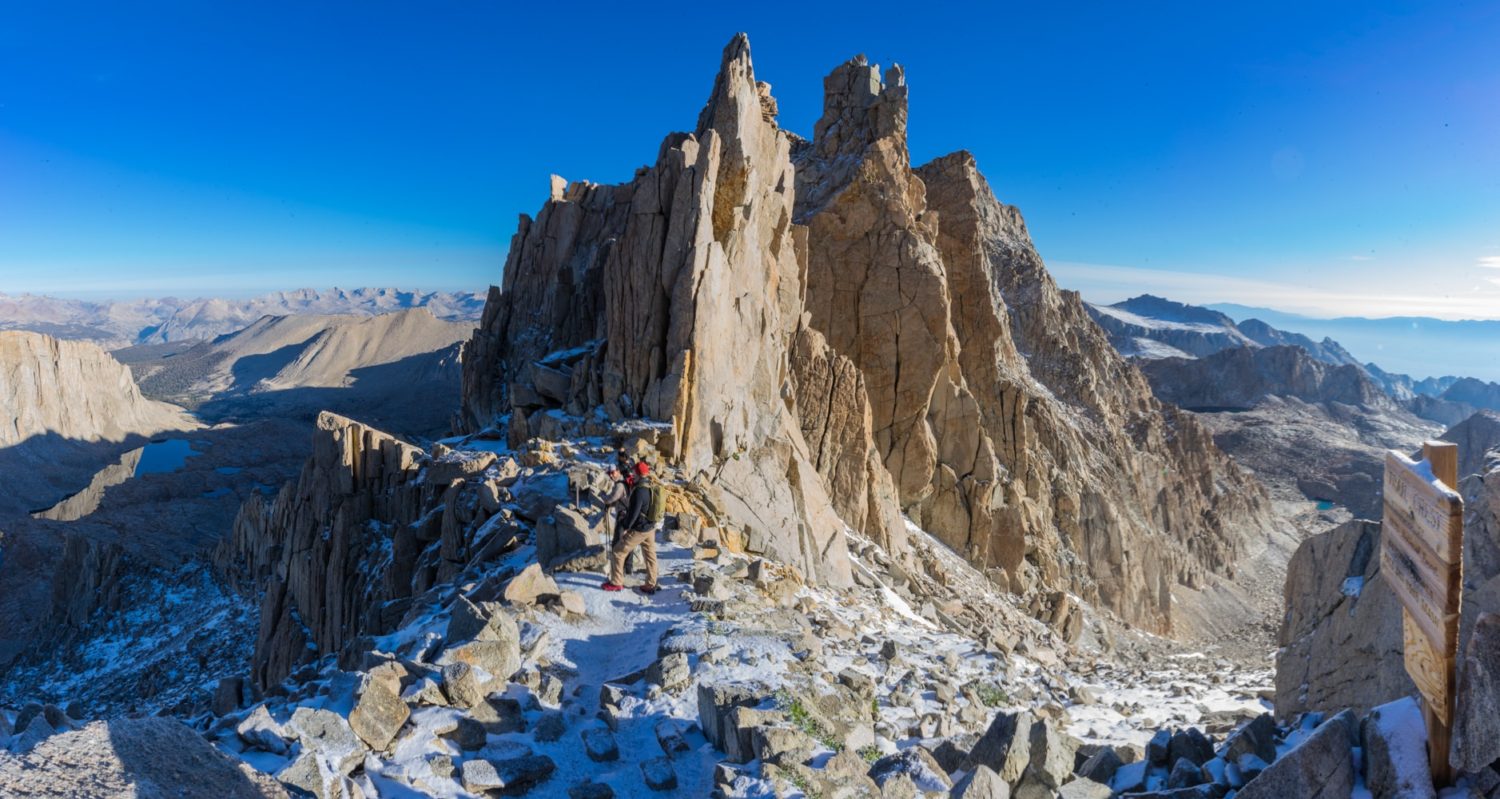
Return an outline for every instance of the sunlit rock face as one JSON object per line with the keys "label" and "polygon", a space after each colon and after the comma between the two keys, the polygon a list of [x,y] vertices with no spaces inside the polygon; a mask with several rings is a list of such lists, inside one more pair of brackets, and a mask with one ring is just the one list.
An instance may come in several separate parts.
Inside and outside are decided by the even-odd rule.
{"label": "sunlit rock face", "polygon": [[899,552],[903,511],[1012,591],[1050,600],[1069,591],[1154,630],[1171,630],[1171,586],[1203,584],[1209,572],[1230,573],[1241,542],[1269,523],[1265,490],[1231,463],[1192,419],[1156,402],[1140,373],[1116,353],[1075,294],[1057,289],[1032,245],[1018,210],[997,201],[970,154],[959,152],[913,170],[906,143],[907,87],[899,66],[884,73],[856,57],[825,78],[825,110],[809,142],[778,129],[769,86],[755,82],[743,36],[728,46],[713,92],[694,132],[668,136],[653,165],[617,187],[554,180],[552,196],[535,218],[522,217],[499,288],[492,291],[480,328],[465,348],[462,426],[472,431],[505,422],[514,441],[555,413],[614,421],[643,418],[670,424],[669,454],[692,473],[711,476],[731,523],[750,528],[764,550],[832,583],[848,579],[841,532],[846,525]]}
{"label": "sunlit rock face", "polygon": [[98,346],[84,342],[58,340],[47,335],[21,331],[0,331],[0,448],[14,446],[40,436],[82,442],[121,441],[131,435],[151,435],[168,429],[190,429],[196,425],[177,407],[144,399],[127,369]]}

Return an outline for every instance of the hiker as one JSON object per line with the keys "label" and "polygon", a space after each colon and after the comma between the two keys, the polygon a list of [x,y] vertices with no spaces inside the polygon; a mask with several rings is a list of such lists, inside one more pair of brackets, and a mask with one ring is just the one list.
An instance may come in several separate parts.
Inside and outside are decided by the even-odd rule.
{"label": "hiker", "polygon": [[618,540],[620,531],[618,517],[628,493],[621,466],[617,465],[610,467],[607,473],[609,484],[608,490],[596,493],[596,500],[604,511],[609,542],[612,547]]}
{"label": "hiker", "polygon": [[638,546],[643,550],[648,581],[635,590],[648,595],[658,592],[658,569],[657,565],[656,536],[665,515],[665,493],[660,484],[650,476],[650,466],[643,460],[636,464],[630,479],[632,485],[628,500],[617,522],[616,540],[611,548],[609,577],[602,587],[605,591],[619,591],[623,589],[624,568],[627,555]]}

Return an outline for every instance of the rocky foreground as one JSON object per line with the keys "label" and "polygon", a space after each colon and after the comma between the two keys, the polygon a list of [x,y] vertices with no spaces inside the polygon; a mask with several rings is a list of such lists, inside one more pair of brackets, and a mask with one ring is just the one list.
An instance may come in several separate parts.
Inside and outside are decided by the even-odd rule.
{"label": "rocky foreground", "polygon": [[[393,497],[411,497],[421,563],[454,573],[396,602],[400,614],[369,617],[326,655],[263,624],[252,674],[218,683],[213,708],[154,773],[141,768],[142,754],[188,731],[173,721],[80,723],[55,706],[32,705],[1,716],[0,795],[116,796],[125,785],[193,783],[216,773],[225,783],[145,795],[374,797],[378,796],[987,797],[1154,797],[1432,795],[1420,719],[1409,698],[1359,716],[1308,714],[1278,724],[1265,710],[1271,674],[1168,648],[1148,636],[1121,636],[1061,598],[1049,626],[940,544],[911,527],[914,570],[858,535],[850,539],[854,585],[844,589],[810,586],[796,570],[749,553],[670,469],[671,512],[663,546],[663,591],[653,597],[599,592],[604,528],[585,491],[621,447],[654,458],[648,434],[531,442],[514,452],[495,440],[473,439],[423,454],[340,417],[327,415],[300,484],[319,487],[312,504],[351,520],[325,556],[367,579],[388,583],[391,553],[374,544],[384,536],[382,516],[355,521],[351,509],[391,508]],[[323,615],[290,588],[270,595],[316,640]],[[1481,767],[1465,778],[1477,796],[1494,796],[1500,775]],[[290,486],[269,510],[303,506]],[[221,553],[221,567],[243,566],[230,544]],[[399,451],[400,457],[374,464],[374,454]]]}

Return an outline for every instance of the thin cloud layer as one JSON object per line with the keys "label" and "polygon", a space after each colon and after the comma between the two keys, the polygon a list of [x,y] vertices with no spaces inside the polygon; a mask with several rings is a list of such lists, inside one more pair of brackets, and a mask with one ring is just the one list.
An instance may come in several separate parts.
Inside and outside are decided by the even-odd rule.
{"label": "thin cloud layer", "polygon": [[[1050,262],[1049,267],[1060,286],[1080,292],[1087,300],[1109,303],[1148,292],[1191,304],[1231,303],[1263,307],[1320,318],[1347,316],[1371,317],[1422,316],[1451,320],[1500,318],[1500,293],[1481,282],[1468,293],[1459,295],[1427,295],[1328,290],[1223,275],[1072,262]],[[1484,282],[1500,286],[1500,278],[1490,277]],[[1494,268],[1500,269],[1500,258],[1495,258]]]}

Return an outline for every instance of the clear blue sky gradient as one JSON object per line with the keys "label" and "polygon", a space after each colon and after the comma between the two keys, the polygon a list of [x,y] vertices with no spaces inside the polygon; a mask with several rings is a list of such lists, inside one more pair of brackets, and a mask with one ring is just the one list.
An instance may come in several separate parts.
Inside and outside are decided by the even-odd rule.
{"label": "clear blue sky gradient", "polygon": [[916,163],[962,147],[973,151],[1001,199],[1019,205],[1059,282],[1106,301],[1147,289],[1188,301],[1233,301],[1305,311],[1500,317],[1500,4],[1349,3],[845,4],[625,4],[445,2],[209,3],[16,3],[6,9],[0,44],[0,290],[102,295],[237,294],[303,286],[376,285],[479,290],[497,281],[518,212],[534,213],[546,196],[547,174],[615,183],[653,159],[664,134],[691,127],[712,83],[721,48],[735,31],[749,31],[758,78],[772,83],[784,127],[808,135],[820,111],[822,75],[853,54],[905,65],[911,90],[910,141]]}

